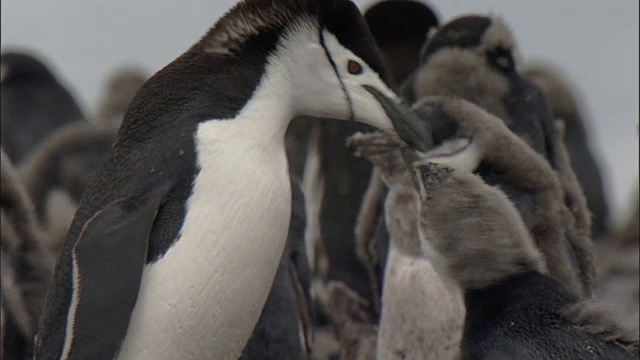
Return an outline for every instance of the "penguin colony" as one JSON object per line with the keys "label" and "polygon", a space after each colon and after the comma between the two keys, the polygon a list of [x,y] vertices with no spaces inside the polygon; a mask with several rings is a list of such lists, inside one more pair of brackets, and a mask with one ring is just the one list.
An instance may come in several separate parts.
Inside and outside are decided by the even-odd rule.
{"label": "penguin colony", "polygon": [[115,69],[94,112],[84,111],[39,55],[4,48],[1,57],[1,323],[1,359],[615,359],[638,359],[638,269],[640,237],[637,208],[622,227],[612,227],[599,170],[587,142],[588,118],[566,80],[549,64],[525,62],[507,20],[482,14],[463,14],[444,21],[428,4],[412,0],[377,1],[361,12],[350,0],[244,0],[233,7],[194,45],[155,75],[128,65]]}

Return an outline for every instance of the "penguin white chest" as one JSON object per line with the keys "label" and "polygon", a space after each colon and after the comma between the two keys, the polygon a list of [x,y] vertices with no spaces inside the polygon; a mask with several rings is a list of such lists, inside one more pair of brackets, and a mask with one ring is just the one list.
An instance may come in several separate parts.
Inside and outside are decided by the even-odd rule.
{"label": "penguin white chest", "polygon": [[139,296],[120,355],[120,359],[237,359],[249,338],[268,295],[286,241],[291,209],[291,193],[286,156],[282,139],[274,137],[273,141],[256,141],[251,134],[259,124],[247,123],[237,119],[232,121],[210,121],[199,125],[196,137],[199,171],[195,179],[182,230],[177,241],[159,261],[146,267],[144,271]]}

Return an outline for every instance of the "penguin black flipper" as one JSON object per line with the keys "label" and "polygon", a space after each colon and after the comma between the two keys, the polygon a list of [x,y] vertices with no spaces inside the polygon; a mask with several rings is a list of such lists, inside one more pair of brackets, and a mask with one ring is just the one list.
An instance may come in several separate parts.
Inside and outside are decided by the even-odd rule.
{"label": "penguin black flipper", "polygon": [[[105,352],[116,354],[128,328],[130,316],[136,301],[148,248],[148,240],[154,220],[163,199],[155,194],[137,204],[129,199],[121,199],[110,204],[97,214],[85,226],[72,252],[74,259],[74,289],[75,317],[73,321],[74,328],[83,330],[69,339],[71,357],[98,359]],[[105,305],[113,306],[112,311],[104,317],[96,316],[96,303],[103,309]]]}
{"label": "penguin black flipper", "polygon": [[69,359],[111,359],[117,354],[127,331],[131,314],[137,299],[141,279],[148,251],[148,240],[157,214],[169,187],[162,186],[142,198],[121,198],[110,203],[100,210],[85,224],[73,246],[64,249],[72,259],[72,279],[73,285],[70,305],[68,310],[66,332],[61,350],[42,347],[43,333],[36,341],[36,359],[46,359],[63,356]]}

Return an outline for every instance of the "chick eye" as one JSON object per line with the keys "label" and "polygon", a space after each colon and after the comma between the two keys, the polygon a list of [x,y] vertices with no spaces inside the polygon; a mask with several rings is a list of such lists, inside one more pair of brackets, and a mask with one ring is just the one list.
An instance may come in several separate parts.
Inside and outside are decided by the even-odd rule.
{"label": "chick eye", "polygon": [[362,65],[358,62],[354,60],[349,60],[347,64],[347,69],[350,74],[357,75],[362,73],[363,69]]}
{"label": "chick eye", "polygon": [[496,48],[488,53],[489,62],[499,69],[503,71],[512,71],[515,67],[514,60],[511,52],[505,49],[500,48]]}
{"label": "chick eye", "polygon": [[511,68],[511,64],[510,59],[504,56],[500,56],[495,59],[496,64],[500,67],[506,69]]}

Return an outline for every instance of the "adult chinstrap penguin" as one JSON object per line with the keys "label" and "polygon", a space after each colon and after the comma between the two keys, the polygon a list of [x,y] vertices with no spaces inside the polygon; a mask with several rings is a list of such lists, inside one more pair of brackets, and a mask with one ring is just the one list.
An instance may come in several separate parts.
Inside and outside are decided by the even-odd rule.
{"label": "adult chinstrap penguin", "polygon": [[237,359],[251,334],[269,291],[285,244],[291,209],[291,195],[284,143],[285,130],[292,118],[298,115],[360,121],[393,133],[394,123],[401,119],[403,135],[409,143],[421,129],[405,131],[416,119],[392,91],[378,51],[356,6],[349,1],[257,0],[239,3],[215,24],[201,40],[145,83],[127,111],[116,141],[81,201],[60,256],[36,341],[36,359],[65,358]]}

